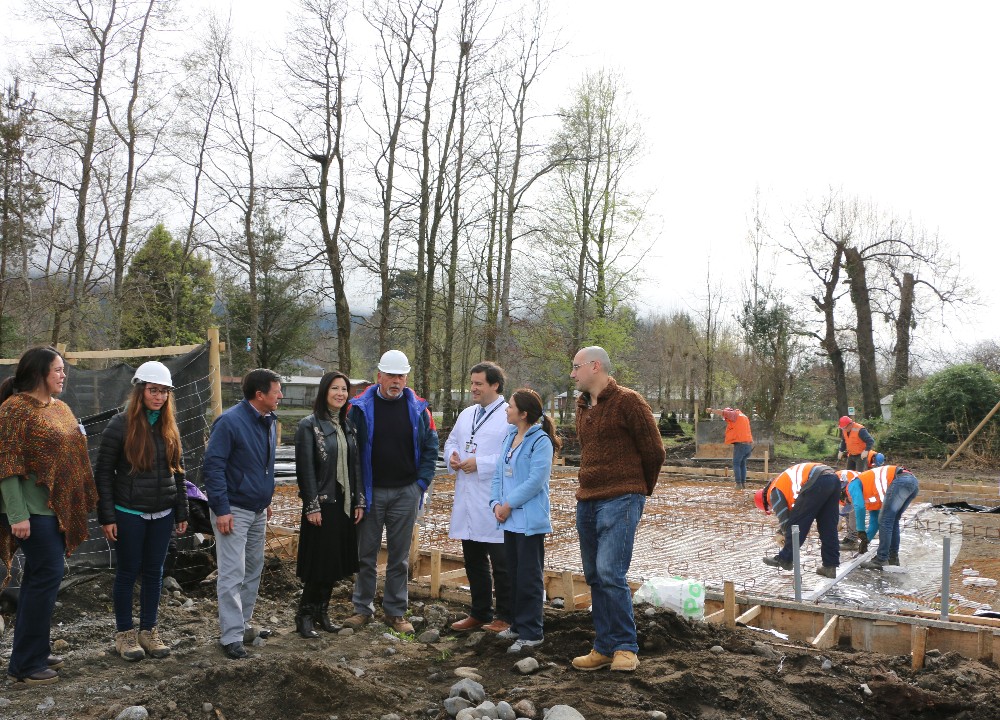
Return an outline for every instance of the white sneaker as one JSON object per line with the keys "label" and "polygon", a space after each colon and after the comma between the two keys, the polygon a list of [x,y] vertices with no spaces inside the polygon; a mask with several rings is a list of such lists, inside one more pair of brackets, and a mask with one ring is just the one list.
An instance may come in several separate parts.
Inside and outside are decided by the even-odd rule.
{"label": "white sneaker", "polygon": [[542,644],[544,640],[531,640],[519,639],[508,648],[507,653],[514,654],[520,653],[523,649],[528,648],[528,649],[536,647]]}
{"label": "white sneaker", "polygon": [[511,628],[508,628],[498,633],[497,637],[506,640],[518,640],[519,634]]}

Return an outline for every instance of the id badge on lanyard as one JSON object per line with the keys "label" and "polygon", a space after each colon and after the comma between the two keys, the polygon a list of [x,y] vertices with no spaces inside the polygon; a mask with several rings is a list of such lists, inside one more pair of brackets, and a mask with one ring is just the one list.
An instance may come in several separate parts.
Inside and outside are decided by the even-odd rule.
{"label": "id badge on lanyard", "polygon": [[465,443],[465,452],[469,454],[476,454],[477,445],[474,441],[470,440]]}

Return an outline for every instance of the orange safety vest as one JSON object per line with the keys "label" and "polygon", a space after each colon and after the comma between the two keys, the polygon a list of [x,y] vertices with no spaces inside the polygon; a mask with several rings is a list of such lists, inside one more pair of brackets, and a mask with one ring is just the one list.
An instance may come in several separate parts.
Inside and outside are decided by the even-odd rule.
{"label": "orange safety vest", "polygon": [[753,442],[749,418],[740,411],[733,422],[726,421],[726,429],[724,442],[728,444]]}
{"label": "orange safety vest", "polygon": [[887,465],[860,473],[857,479],[861,481],[866,510],[872,511],[881,509],[888,489],[897,474],[897,466]]}
{"label": "orange safety vest", "polygon": [[793,506],[804,485],[808,482],[812,469],[822,463],[800,463],[787,469],[771,481],[764,496],[769,497],[773,488],[779,490],[784,497],[790,511]]}
{"label": "orange safety vest", "polygon": [[866,444],[859,436],[860,429],[864,429],[864,426],[858,423],[853,423],[842,430],[842,435],[844,439],[847,453],[849,455],[859,455],[866,450]]}

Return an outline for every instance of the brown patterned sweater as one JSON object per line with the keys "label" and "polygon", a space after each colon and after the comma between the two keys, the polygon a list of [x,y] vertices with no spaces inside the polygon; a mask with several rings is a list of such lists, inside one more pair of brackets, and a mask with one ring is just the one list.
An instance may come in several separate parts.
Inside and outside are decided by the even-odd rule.
{"label": "brown patterned sweater", "polygon": [[[97,494],[87,450],[87,441],[69,407],[57,398],[43,404],[24,392],[12,396],[0,406],[0,478],[34,473],[38,484],[48,490],[48,504],[58,519],[60,530],[65,534],[66,556],[70,555],[88,536],[87,523],[88,514],[96,508]],[[9,568],[14,549],[14,539],[8,529],[0,525],[0,559]]]}
{"label": "brown patterned sweater", "polygon": [[663,444],[649,405],[636,391],[618,385],[612,377],[607,386],[600,394],[596,405],[591,405],[589,393],[582,393],[577,402],[576,425],[581,448],[579,487],[576,494],[578,500],[606,499],[630,493],[652,494],[665,456]]}

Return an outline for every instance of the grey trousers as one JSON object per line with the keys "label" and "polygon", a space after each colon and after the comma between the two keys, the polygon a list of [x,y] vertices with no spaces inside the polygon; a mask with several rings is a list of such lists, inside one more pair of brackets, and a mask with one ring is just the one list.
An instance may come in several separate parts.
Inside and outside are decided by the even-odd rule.
{"label": "grey trousers", "polygon": [[412,485],[396,488],[373,487],[371,507],[358,527],[359,570],[356,576],[353,600],[355,611],[362,615],[373,615],[377,580],[377,563],[384,527],[386,536],[387,553],[386,576],[383,593],[383,612],[389,616],[403,616],[408,608],[408,564],[413,530],[422,491],[416,481]]}
{"label": "grey trousers", "polygon": [[[267,514],[266,510],[259,513],[231,506],[234,522],[231,534],[225,535],[216,531],[216,548],[218,569],[217,586],[218,608],[221,644],[226,645],[243,640],[245,629],[251,627],[250,622],[257,598],[264,561]],[[210,511],[211,522],[215,525],[216,515]]]}

